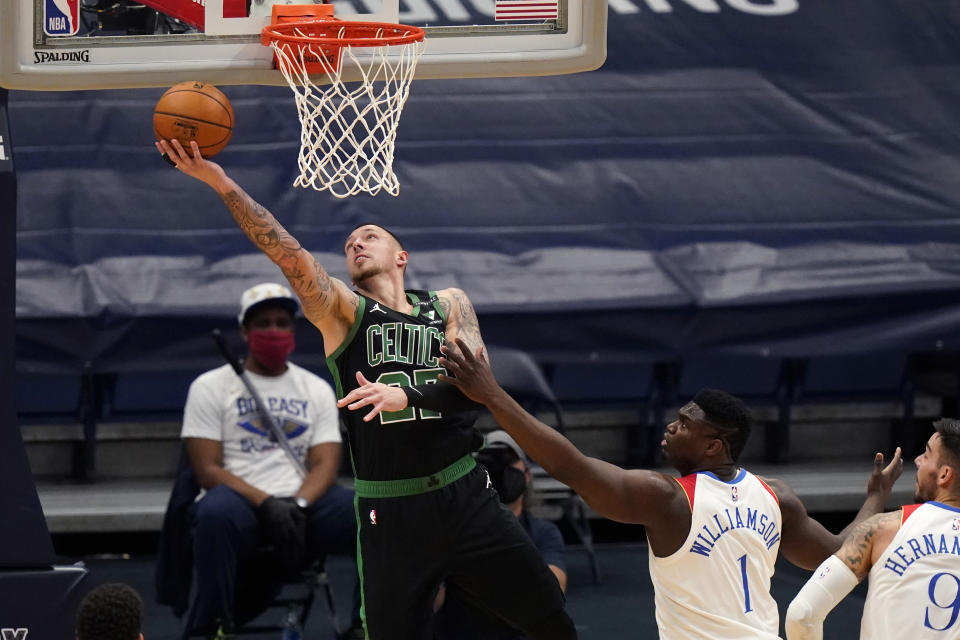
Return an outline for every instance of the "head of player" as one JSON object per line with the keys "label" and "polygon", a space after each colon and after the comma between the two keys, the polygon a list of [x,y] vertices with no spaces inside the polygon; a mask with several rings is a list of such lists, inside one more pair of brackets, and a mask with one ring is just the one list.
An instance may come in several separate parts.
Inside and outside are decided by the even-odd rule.
{"label": "head of player", "polygon": [[144,640],[141,631],[143,602],[137,591],[124,583],[110,583],[97,586],[83,598],[79,606],[75,627],[76,640]]}
{"label": "head of player", "polygon": [[403,278],[408,259],[408,255],[399,239],[391,232],[376,224],[364,223],[354,228],[345,242],[346,266],[352,283],[359,288],[366,289],[365,284],[375,278],[386,278],[399,284],[399,288],[402,289]]}
{"label": "head of player", "polygon": [[920,502],[934,501],[945,502],[956,501],[960,496],[960,420],[943,418],[934,423],[935,432],[931,436],[926,444],[924,452],[915,458],[917,469],[915,488],[915,501]]}
{"label": "head of player", "polygon": [[751,414],[742,400],[726,392],[713,389],[701,389],[692,400],[679,410],[677,419],[667,425],[661,445],[665,457],[677,471],[684,475],[698,471],[724,470],[735,465],[750,434],[752,421]]}
{"label": "head of player", "polygon": [[295,315],[299,308],[299,303],[288,288],[282,285],[268,282],[256,285],[244,291],[241,297],[241,307],[238,316],[242,336],[249,348],[249,355],[245,368],[261,375],[272,376],[281,375],[287,368],[287,359],[295,348]]}

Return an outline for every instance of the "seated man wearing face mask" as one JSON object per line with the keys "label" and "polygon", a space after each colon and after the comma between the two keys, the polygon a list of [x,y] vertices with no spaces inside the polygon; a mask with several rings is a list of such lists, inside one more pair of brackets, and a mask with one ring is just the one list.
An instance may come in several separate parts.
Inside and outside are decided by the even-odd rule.
{"label": "seated man wearing face mask", "polygon": [[[478,461],[487,469],[492,487],[498,493],[501,503],[517,517],[551,571],[555,574],[561,589],[565,592],[567,577],[562,533],[554,523],[532,516],[527,509],[527,505],[531,475],[524,453],[509,434],[500,430],[489,433],[485,439],[485,446],[476,455]],[[435,604],[437,611],[434,627],[434,640],[522,640],[524,636],[493,615],[486,612],[472,602],[470,595],[462,590],[441,586]]]}
{"label": "seated man wearing face mask", "polygon": [[[356,555],[356,528],[352,491],[335,484],[341,460],[341,437],[334,391],[323,379],[287,360],[294,349],[294,317],[300,305],[285,286],[265,282],[243,292],[238,320],[250,353],[244,363],[246,376],[285,434],[293,456],[283,449],[241,378],[228,364],[202,374],[191,385],[184,411],[182,434],[197,481],[204,492],[190,511],[197,593],[187,624],[192,631],[211,635],[230,632],[256,614],[278,589],[281,580],[294,574],[311,560],[330,554]],[[359,590],[355,594],[352,631],[361,632]],[[294,457],[307,469],[304,477],[298,471]]]}

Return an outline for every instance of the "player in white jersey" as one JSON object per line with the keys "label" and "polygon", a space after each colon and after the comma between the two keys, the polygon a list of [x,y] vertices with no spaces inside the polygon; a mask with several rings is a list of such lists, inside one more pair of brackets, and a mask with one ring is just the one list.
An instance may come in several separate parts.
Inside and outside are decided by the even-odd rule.
{"label": "player in white jersey", "polygon": [[819,567],[788,608],[786,627],[788,640],[818,640],[823,637],[823,621],[829,611],[868,574],[869,584],[861,626],[861,640],[955,640],[960,638],[960,420],[942,419],[934,423],[935,432],[928,441],[924,452],[915,459],[917,467],[915,498],[920,504],[904,506],[899,510],[874,516],[856,527],[838,552]]}
{"label": "player in white jersey", "polygon": [[[598,513],[615,521],[645,525],[651,558],[650,569],[655,591],[660,640],[740,640],[777,638],[779,619],[776,605],[768,591],[778,550],[799,567],[812,569],[840,547],[844,534],[834,535],[810,517],[796,494],[783,482],[757,478],[736,464],[750,431],[751,416],[742,401],[722,391],[702,389],[667,427],[661,445],[667,459],[682,476],[676,477],[647,470],[626,470],[598,459],[585,456],[564,437],[525,411],[497,384],[481,351],[473,354],[460,339],[445,347],[441,363],[453,377],[441,376],[476,401],[486,405],[499,425],[513,436],[523,450],[556,478],[576,491]],[[899,450],[884,469],[882,453],[876,455],[865,502],[855,524],[880,511],[902,469]]]}
{"label": "player in white jersey", "polygon": [[[776,638],[779,625],[778,607],[769,590],[782,535],[782,518],[777,498],[772,489],[758,477],[741,468],[733,479],[725,481],[708,471],[687,475],[677,480],[689,500],[691,516],[689,532],[680,548],[666,557],[658,557],[651,546],[649,550],[649,569],[655,592],[656,616],[661,638],[709,638],[713,639]],[[702,402],[706,394],[698,394]]]}

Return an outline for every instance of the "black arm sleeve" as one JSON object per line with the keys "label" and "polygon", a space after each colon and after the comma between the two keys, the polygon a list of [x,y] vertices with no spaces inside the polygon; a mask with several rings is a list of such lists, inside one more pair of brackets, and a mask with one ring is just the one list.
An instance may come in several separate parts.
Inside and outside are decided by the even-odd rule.
{"label": "black arm sleeve", "polygon": [[455,386],[439,381],[434,383],[401,387],[408,398],[408,407],[415,407],[437,411],[444,413],[454,413],[480,410],[485,408],[482,404],[476,403],[461,392]]}

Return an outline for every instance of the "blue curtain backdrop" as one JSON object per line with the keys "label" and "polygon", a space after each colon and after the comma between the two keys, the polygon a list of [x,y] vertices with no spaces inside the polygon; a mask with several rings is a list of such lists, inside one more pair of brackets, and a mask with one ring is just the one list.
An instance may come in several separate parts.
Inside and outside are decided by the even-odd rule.
{"label": "blue curtain backdrop", "polygon": [[[673,353],[770,356],[844,354],[957,347],[960,328],[960,4],[933,0],[611,0],[608,61],[599,71],[562,77],[416,81],[401,121],[395,164],[401,195],[336,199],[327,194],[293,188],[300,128],[291,93],[284,87],[223,86],[238,115],[234,138],[217,160],[338,277],[345,277],[342,240],[355,223],[372,220],[390,227],[411,249],[410,287],[463,287],[476,304],[487,341],[526,349],[547,360],[649,359]],[[254,282],[282,278],[278,270],[249,245],[214,192],[160,162],[152,145],[151,109],[164,89],[72,92],[11,92],[10,111],[18,167],[17,334],[20,367],[112,370],[172,366],[200,358],[215,358],[205,331],[232,322],[240,291]],[[319,349],[319,335],[301,331],[301,349]]]}

